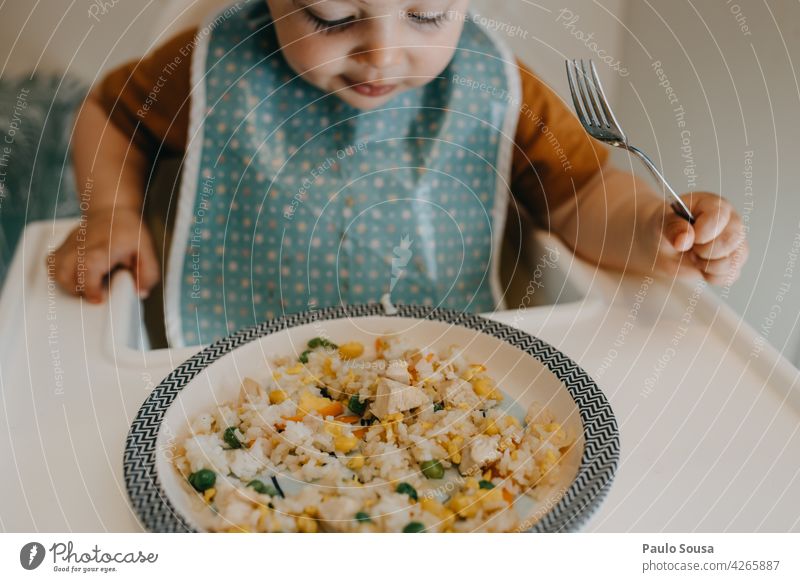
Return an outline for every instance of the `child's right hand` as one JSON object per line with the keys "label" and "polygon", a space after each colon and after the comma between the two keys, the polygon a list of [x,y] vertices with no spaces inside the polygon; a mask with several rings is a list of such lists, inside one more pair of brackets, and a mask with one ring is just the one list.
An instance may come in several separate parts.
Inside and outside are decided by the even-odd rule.
{"label": "child's right hand", "polygon": [[139,295],[144,298],[160,280],[160,271],[151,236],[148,230],[142,223],[142,212],[132,208],[119,207],[89,212],[84,222],[71,232],[63,243],[54,253],[55,279],[63,289],[72,294],[82,296],[95,304],[104,301],[110,273],[117,268],[129,269],[134,277]]}

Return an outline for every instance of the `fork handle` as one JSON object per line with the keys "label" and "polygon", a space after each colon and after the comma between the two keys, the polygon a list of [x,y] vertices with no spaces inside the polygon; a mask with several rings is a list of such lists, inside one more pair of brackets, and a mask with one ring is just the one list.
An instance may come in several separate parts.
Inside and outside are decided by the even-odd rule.
{"label": "fork handle", "polygon": [[625,149],[634,154],[642,161],[657,181],[661,182],[673,199],[671,206],[677,215],[685,219],[691,224],[695,224],[695,218],[685,203],[670,185],[648,156],[644,152],[632,145],[624,144]]}

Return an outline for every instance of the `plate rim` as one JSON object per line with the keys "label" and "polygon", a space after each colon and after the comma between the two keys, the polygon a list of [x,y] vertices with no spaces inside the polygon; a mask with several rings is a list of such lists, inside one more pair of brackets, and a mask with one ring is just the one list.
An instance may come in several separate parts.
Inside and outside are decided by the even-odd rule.
{"label": "plate rim", "polygon": [[437,321],[460,326],[504,341],[538,360],[563,383],[578,408],[583,429],[584,447],[577,475],[558,501],[531,527],[520,531],[543,533],[572,532],[580,529],[604,500],[613,481],[619,461],[620,440],[617,421],[610,403],[595,381],[577,363],[552,345],[527,332],[481,315],[432,306],[398,305],[394,314],[387,314],[381,304],[354,304],[333,306],[285,315],[244,328],[214,342],[187,359],[168,374],[151,392],[140,407],[128,431],[123,457],[123,470],[127,495],[138,520],[148,531],[163,533],[198,533],[173,505],[163,488],[156,470],[156,444],[161,423],[169,407],[184,387],[207,367],[236,349],[268,335],[317,321],[378,316]]}

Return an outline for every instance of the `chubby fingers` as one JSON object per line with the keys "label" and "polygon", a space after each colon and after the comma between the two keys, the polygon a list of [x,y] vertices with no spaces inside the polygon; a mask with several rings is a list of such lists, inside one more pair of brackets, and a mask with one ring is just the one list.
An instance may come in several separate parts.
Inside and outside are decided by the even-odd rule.
{"label": "chubby fingers", "polygon": [[730,202],[715,194],[703,192],[688,194],[685,198],[697,220],[693,226],[695,237],[692,250],[700,259],[711,260],[722,259],[734,253],[741,244],[745,237],[742,220]]}
{"label": "chubby fingers", "polygon": [[746,240],[743,238],[738,247],[730,254],[721,258],[707,259],[702,258],[696,255],[692,254],[692,261],[697,268],[708,282],[715,285],[731,284],[737,280],[741,274],[742,269],[749,256],[749,246]]}
{"label": "chubby fingers", "polygon": [[131,267],[136,281],[137,290],[141,298],[145,298],[149,296],[151,290],[160,281],[160,268],[159,263],[151,244],[142,244],[133,258]]}

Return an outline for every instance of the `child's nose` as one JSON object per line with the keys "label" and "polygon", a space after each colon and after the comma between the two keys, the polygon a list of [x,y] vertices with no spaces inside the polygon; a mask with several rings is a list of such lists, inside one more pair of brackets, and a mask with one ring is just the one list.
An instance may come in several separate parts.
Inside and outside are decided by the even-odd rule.
{"label": "child's nose", "polygon": [[380,70],[386,70],[396,63],[402,49],[395,44],[389,34],[385,31],[377,31],[364,37],[355,52],[355,57],[358,62]]}

